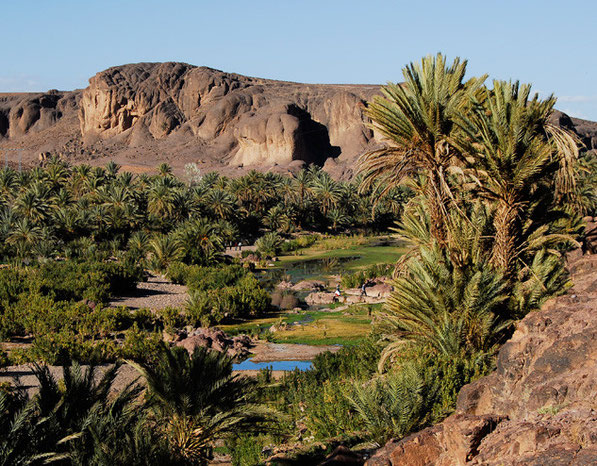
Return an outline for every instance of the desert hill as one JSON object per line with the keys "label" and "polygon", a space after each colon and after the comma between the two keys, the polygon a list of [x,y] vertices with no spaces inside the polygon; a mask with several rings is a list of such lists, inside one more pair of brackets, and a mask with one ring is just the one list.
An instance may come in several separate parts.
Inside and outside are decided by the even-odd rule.
{"label": "desert hill", "polygon": [[[378,144],[373,133],[368,127],[363,113],[365,102],[380,91],[378,85],[338,85],[304,84],[254,78],[186,64],[169,62],[131,64],[110,68],[91,77],[88,88],[82,90],[0,94],[0,148],[24,148],[22,155],[24,163],[30,165],[38,163],[40,153],[61,155],[76,163],[104,164],[111,159],[133,171],[148,171],[161,162],[169,162],[179,173],[187,162],[195,162],[204,171],[216,170],[229,175],[240,174],[252,168],[285,172],[309,162],[321,165],[337,178],[351,177],[355,160],[362,153]],[[560,124],[575,131],[590,149],[597,149],[597,123],[574,119],[558,112],[556,118]],[[9,152],[9,159],[16,160],[17,153]]]}

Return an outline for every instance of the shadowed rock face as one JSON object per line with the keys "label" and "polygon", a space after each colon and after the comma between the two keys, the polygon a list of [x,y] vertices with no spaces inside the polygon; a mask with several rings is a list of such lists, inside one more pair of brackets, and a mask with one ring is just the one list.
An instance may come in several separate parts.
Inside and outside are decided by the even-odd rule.
{"label": "shadowed rock face", "polygon": [[370,466],[419,465],[597,465],[597,298],[597,255],[584,255],[572,262],[569,266],[575,286],[566,295],[551,300],[539,311],[531,313],[519,323],[513,337],[500,349],[496,370],[492,374],[464,387],[460,392],[456,412],[442,423],[412,435],[400,441],[391,441],[365,464]]}
{"label": "shadowed rock face", "polygon": [[[357,156],[378,144],[363,113],[365,103],[380,91],[377,85],[325,85],[293,83],[248,77],[182,63],[139,63],[110,68],[93,76],[86,89],[69,92],[52,91],[38,94],[0,94],[0,147],[27,147],[29,162],[35,162],[39,151],[60,154],[76,162],[105,163],[111,159],[128,166],[150,168],[165,161],[179,171],[186,163],[196,162],[203,171],[216,170],[230,175],[239,174],[251,168],[282,171],[309,163],[321,165],[336,177],[351,177]],[[558,113],[557,121],[573,130],[582,131],[583,141],[591,148],[597,145],[597,124],[573,119]]]}

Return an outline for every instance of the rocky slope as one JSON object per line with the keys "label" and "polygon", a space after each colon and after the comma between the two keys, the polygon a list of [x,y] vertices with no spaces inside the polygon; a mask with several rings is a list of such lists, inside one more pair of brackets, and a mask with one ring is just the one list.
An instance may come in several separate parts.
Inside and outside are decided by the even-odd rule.
{"label": "rocky slope", "polygon": [[456,412],[442,423],[412,435],[400,441],[391,441],[367,462],[368,466],[423,465],[582,465],[597,464],[597,255],[585,255],[573,261],[570,265],[574,286],[567,294],[550,301],[539,311],[530,314],[519,323],[513,337],[500,349],[496,370],[491,374],[463,388],[460,393]]}
{"label": "rocky slope", "polygon": [[[0,94],[0,148],[24,148],[22,155],[26,164],[38,163],[40,154],[60,154],[76,162],[103,164],[112,159],[132,170],[145,171],[164,161],[169,163],[180,173],[185,163],[196,162],[203,171],[214,170],[233,175],[252,169],[286,171],[308,163],[320,164],[337,177],[350,177],[356,157],[377,143],[363,113],[364,103],[380,91],[377,85],[325,85],[293,83],[248,77],[181,63],[140,63],[111,68],[92,76],[86,89],[67,92],[53,90],[46,93]],[[588,148],[597,148],[597,124],[574,119],[558,113],[555,120],[579,133]],[[8,155],[14,160],[19,156],[13,152]]]}

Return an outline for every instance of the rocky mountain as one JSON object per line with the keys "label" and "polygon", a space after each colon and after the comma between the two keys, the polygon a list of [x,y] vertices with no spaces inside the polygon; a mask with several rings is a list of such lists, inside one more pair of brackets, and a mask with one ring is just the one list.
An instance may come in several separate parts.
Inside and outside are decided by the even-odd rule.
{"label": "rocky mountain", "polygon": [[305,163],[325,164],[340,176],[349,168],[357,157],[372,144],[373,134],[366,126],[363,111],[365,102],[378,92],[379,86],[355,85],[312,85],[253,78],[180,63],[142,63],[111,68],[95,75],[86,89],[69,92],[50,91],[44,94],[5,94],[0,97],[0,126],[1,146],[27,147],[29,161],[34,161],[39,152],[57,153],[76,160],[96,160],[100,164],[110,157],[125,165],[149,167],[166,160],[178,169],[188,162],[197,162],[201,168],[233,171],[238,168],[283,169]]}
{"label": "rocky mountain", "polygon": [[[597,318],[597,254],[580,256],[580,251],[576,251],[577,255],[570,263],[569,267],[574,285],[567,294],[551,300],[539,311],[531,313],[518,323],[514,335],[499,351],[496,370],[492,374],[460,389],[456,412],[442,423],[397,441],[391,441],[365,463],[369,466],[383,466],[408,465],[414,466],[505,465],[597,465]],[[591,221],[589,238],[597,244],[597,226]]]}
{"label": "rocky mountain", "polygon": [[[169,162],[179,173],[187,162],[195,162],[203,171],[216,170],[230,175],[239,174],[252,168],[285,172],[309,163],[320,164],[336,177],[350,177],[357,156],[378,144],[363,115],[364,104],[380,91],[378,85],[329,85],[293,83],[248,77],[181,63],[138,63],[110,68],[91,77],[87,89],[67,92],[53,90],[43,93],[0,94],[0,148],[23,148],[22,156],[26,164],[37,164],[40,153],[61,155],[73,161],[101,164],[114,160],[132,171],[148,171],[161,162]],[[589,148],[597,148],[597,124],[559,114],[555,117],[561,124],[577,132]],[[10,151],[9,158],[16,159],[18,154]]]}

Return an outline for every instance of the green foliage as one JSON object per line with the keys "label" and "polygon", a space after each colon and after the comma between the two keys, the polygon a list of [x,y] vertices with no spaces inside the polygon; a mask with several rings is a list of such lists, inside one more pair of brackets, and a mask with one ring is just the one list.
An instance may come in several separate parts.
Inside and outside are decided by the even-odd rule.
{"label": "green foliage", "polygon": [[206,290],[190,288],[190,296],[186,307],[187,315],[191,323],[195,325],[200,323],[209,325],[220,322],[225,319],[231,319],[243,317],[256,317],[266,312],[272,303],[269,294],[260,285],[256,278],[252,275],[246,275],[238,280],[234,286],[224,286],[220,288],[211,288]]}
{"label": "green foliage", "polygon": [[299,236],[298,238],[286,241],[282,243],[279,249],[280,253],[286,254],[287,253],[299,250],[300,249],[307,248],[315,244],[319,237],[318,235],[308,235],[306,236]]}
{"label": "green foliage", "polygon": [[313,368],[305,372],[296,371],[288,374],[283,378],[281,386],[273,389],[273,393],[269,395],[277,400],[279,408],[290,415],[297,422],[302,422],[307,428],[309,433],[319,440],[356,431],[362,428],[363,424],[355,415],[345,394],[353,383],[352,378],[362,379],[372,376],[381,349],[373,340],[368,340],[357,346],[345,347],[335,353],[326,352],[317,356],[313,362]]}
{"label": "green foliage", "polygon": [[116,464],[146,465],[173,464],[172,457],[165,444],[154,432],[146,415],[146,407],[135,402],[141,392],[141,387],[133,384],[123,388],[115,397],[110,394],[119,365],[107,368],[102,375],[94,366],[84,370],[77,364],[63,366],[63,382],[59,384],[46,367],[35,365],[34,373],[40,385],[39,393],[31,399],[23,387],[8,391],[0,392],[0,464],[41,464],[51,462],[73,465],[93,465]]}
{"label": "green foliage", "polygon": [[252,403],[250,397],[255,382],[248,378],[232,376],[232,360],[224,354],[204,348],[196,348],[191,356],[184,348],[169,348],[163,347],[153,363],[144,362],[140,364],[132,363],[145,378],[149,389],[148,402],[162,426],[163,435],[167,439],[172,451],[177,455],[182,464],[204,464],[211,456],[214,441],[241,432],[258,432],[270,418],[270,412]]}
{"label": "green foliage", "polygon": [[395,268],[395,264],[375,264],[366,268],[366,269],[342,275],[341,282],[342,286],[346,288],[354,288],[359,287],[364,283],[375,278],[391,276]]}
{"label": "green foliage", "polygon": [[231,443],[229,449],[231,456],[233,466],[259,466],[263,464],[265,459],[261,454],[264,446],[264,439],[260,436],[253,436],[242,435],[238,439],[234,439]]}
{"label": "green foliage", "polygon": [[281,250],[283,240],[280,235],[275,232],[268,232],[263,236],[256,241],[255,245],[258,252],[264,255],[274,256],[278,255]]}

